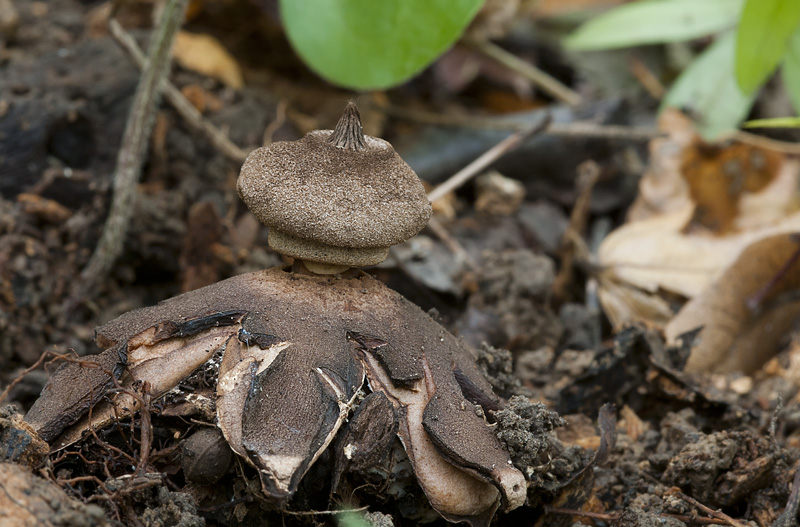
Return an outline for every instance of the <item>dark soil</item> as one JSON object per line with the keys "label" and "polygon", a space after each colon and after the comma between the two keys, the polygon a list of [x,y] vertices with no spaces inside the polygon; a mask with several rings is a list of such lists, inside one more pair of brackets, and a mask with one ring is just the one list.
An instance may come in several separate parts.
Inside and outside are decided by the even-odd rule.
{"label": "dark soil", "polygon": [[[688,350],[666,348],[658,332],[633,326],[614,335],[585,299],[586,270],[577,270],[564,298],[553,299],[553,284],[561,263],[559,245],[576,193],[572,183],[577,162],[593,158],[604,173],[589,210],[593,222],[618,222],[635,193],[635,176],[621,159],[644,151],[643,145],[547,137],[535,141],[499,164],[505,174],[523,181],[530,197],[513,214],[505,216],[475,213],[471,189],[458,193],[455,219],[442,218],[447,230],[478,264],[464,267],[448,247],[426,231],[397,250],[398,259],[368,271],[434,315],[478,350],[479,364],[499,395],[515,398],[495,416],[498,434],[530,482],[529,505],[496,519],[502,525],[571,525],[584,512],[583,524],[630,526],[731,524],[730,517],[761,526],[776,525],[787,504],[796,514],[798,495],[789,496],[800,458],[800,409],[797,386],[765,371],[750,377],[689,377],[680,370]],[[234,184],[240,167],[194,133],[166,103],[161,105],[123,253],[100,288],[71,312],[65,311],[68,294],[94,249],[106,217],[119,145],[139,73],[97,22],[102,3],[83,0],[15,1],[19,22],[14,32],[0,28],[0,365],[0,388],[8,385],[47,351],[83,355],[96,351],[93,328],[125,312],[225,278],[284,262],[266,243],[266,231],[239,201]],[[318,459],[285,513],[262,500],[255,471],[235,458],[208,473],[195,467],[204,454],[218,461],[217,446],[204,443],[187,454],[183,441],[204,428],[209,418],[200,407],[171,414],[152,410],[154,440],[151,460],[160,473],[134,474],[140,420],[107,430],[41,462],[36,440],[7,409],[0,418],[0,451],[17,465],[3,464],[2,485],[20,481],[31,501],[41,501],[52,525],[214,526],[334,523],[333,516],[308,514],[315,509],[368,506],[371,525],[408,525],[437,518],[426,502],[400,446],[395,444],[384,461],[384,470],[353,474],[330,503],[333,456],[328,452]],[[191,30],[218,35],[245,68],[246,88],[237,92],[177,66],[170,79],[180,88],[192,86],[220,104],[205,116],[246,150],[262,143],[267,127],[273,140],[296,139],[308,128],[332,127],[347,95],[315,79],[289,51],[270,8],[242,0],[220,8],[230,20],[259,20],[243,37],[205,13],[194,20]],[[479,107],[481,93],[502,88],[478,85],[459,95],[437,92],[429,72],[389,94],[363,96],[364,125],[402,145],[401,152],[426,180],[437,182],[493,144],[495,132],[452,133],[388,118],[369,105],[373,97],[388,97],[398,106],[431,106],[444,97],[464,110]],[[25,413],[48,378],[40,368],[19,380],[6,401]],[[143,42],[148,37],[149,18],[131,7],[119,17]],[[616,405],[616,424],[597,427],[598,414],[607,402]],[[607,119],[619,119],[619,101],[598,102]],[[722,513],[713,519],[685,496]],[[780,518],[780,525],[798,525],[793,514]],[[287,119],[279,117],[278,102],[288,103]],[[778,356],[775,368],[788,367],[788,356]],[[0,509],[14,506],[0,492]],[[446,136],[450,150],[436,145]],[[429,151],[441,151],[441,164]]]}

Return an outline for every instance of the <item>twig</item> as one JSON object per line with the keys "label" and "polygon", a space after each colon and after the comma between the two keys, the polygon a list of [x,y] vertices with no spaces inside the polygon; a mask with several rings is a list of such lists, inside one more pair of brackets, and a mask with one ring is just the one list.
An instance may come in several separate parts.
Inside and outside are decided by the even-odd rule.
{"label": "twig", "polygon": [[664,86],[658,78],[646,64],[637,56],[633,55],[629,61],[629,67],[631,72],[652,98],[659,101],[666,95],[666,90]]}
{"label": "twig", "polygon": [[[432,203],[458,188],[478,174],[492,163],[521,144],[527,139],[545,130],[550,123],[550,117],[548,113],[539,123],[514,133],[496,145],[428,193],[428,198]],[[448,233],[444,227],[435,218],[431,218],[427,226],[450,250],[461,261],[473,272],[479,270],[479,266],[459,242]]]}
{"label": "twig", "polygon": [[114,174],[112,202],[100,240],[86,267],[72,290],[66,311],[71,311],[83,298],[91,294],[95,286],[105,279],[114,263],[122,251],[127,232],[136,194],[136,187],[154,122],[161,87],[169,69],[171,51],[175,35],[183,19],[188,0],[167,0],[158,26],[154,33],[149,47],[147,64],[136,90],[133,103],[123,136]]}
{"label": "twig", "polygon": [[286,121],[286,112],[288,105],[288,101],[286,98],[282,98],[278,103],[276,107],[276,115],[274,120],[266,127],[263,136],[262,143],[265,147],[273,142],[273,137],[275,133]]}
{"label": "twig", "polygon": [[676,487],[672,487],[664,494],[669,495],[675,495],[691,504],[704,512],[710,516],[721,520],[731,527],[749,527],[719,510],[714,510],[691,497],[685,494]]}
{"label": "twig", "polygon": [[143,476],[146,472],[153,438],[150,413],[151,391],[151,387],[149,381],[144,381],[141,385],[142,399],[141,403],[140,422],[141,433],[139,462],[134,472],[134,476]]}
{"label": "twig", "polygon": [[[377,105],[380,110],[393,117],[431,125],[482,129],[487,130],[501,130],[518,131],[526,129],[527,124],[518,119],[490,117],[467,115],[453,115],[443,114],[421,110],[416,110],[389,105]],[[589,122],[577,122],[575,123],[552,123],[543,134],[545,135],[571,137],[587,137],[609,139],[632,140],[640,140],[645,141],[665,136],[666,132],[650,127],[635,127],[616,125],[601,125]]]}
{"label": "twig", "polygon": [[493,43],[484,39],[466,38],[464,42],[487,57],[527,78],[544,91],[558,100],[572,106],[579,106],[583,101],[579,94],[548,74]]}
{"label": "twig", "polygon": [[647,141],[655,138],[667,136],[666,133],[657,129],[648,127],[634,127],[615,125],[601,125],[585,122],[576,122],[574,123],[555,123],[550,126],[547,132],[548,135],[567,137],[580,137],[625,140],[636,140]]}
{"label": "twig", "polygon": [[777,140],[751,133],[739,130],[732,133],[729,137],[744,143],[785,154],[800,155],[800,144],[796,143],[791,143]]}
{"label": "twig", "polygon": [[332,515],[352,513],[364,511],[368,509],[368,506],[364,506],[358,508],[337,510],[311,511],[295,511],[285,510],[281,512],[293,516],[307,516],[328,515]]}
{"label": "twig", "polygon": [[452,236],[436,217],[431,217],[426,226],[431,232],[441,240],[456,257],[456,259],[463,263],[470,271],[475,272],[479,271],[479,266],[477,263],[456,238]]}
{"label": "twig", "polygon": [[[545,513],[552,514],[564,514],[589,518],[596,519],[608,522],[614,522],[620,519],[621,513],[617,512],[607,513],[599,513],[544,505]],[[659,513],[658,515],[663,518],[674,518],[687,524],[716,525],[727,525],[727,522],[714,518],[705,518],[695,517],[688,515],[681,515],[666,513]]]}
{"label": "twig", "polygon": [[534,135],[540,133],[547,128],[550,122],[550,116],[548,115],[538,123],[525,129],[514,133],[498,143],[465,167],[428,193],[428,198],[432,203],[448,193],[454,191],[505,154],[512,150]]}
{"label": "twig", "polygon": [[[247,156],[247,152],[236,145],[220,130],[205,118],[168,79],[164,79],[163,84],[164,97],[190,126],[201,134],[226,157],[237,164],[242,164]],[[146,58],[134,39],[115,19],[110,19],[109,24],[109,29],[112,36],[140,69],[144,69],[146,62]]]}
{"label": "twig", "polygon": [[584,253],[582,259],[588,260],[588,250],[582,236],[587,224],[591,201],[591,193],[599,177],[600,169],[594,161],[589,160],[582,163],[577,168],[578,175],[576,185],[578,196],[572,211],[569,224],[563,235],[559,251],[561,258],[561,266],[553,286],[553,294],[558,303],[565,301],[567,296],[567,288],[572,280],[575,261],[580,258],[579,252]]}
{"label": "twig", "polygon": [[0,395],[0,406],[4,402],[11,390],[29,374],[36,369],[40,367],[47,357],[52,356],[58,359],[67,359],[67,355],[49,351],[45,351],[34,364],[27,368],[21,373],[15,377],[13,381],[6,387]]}

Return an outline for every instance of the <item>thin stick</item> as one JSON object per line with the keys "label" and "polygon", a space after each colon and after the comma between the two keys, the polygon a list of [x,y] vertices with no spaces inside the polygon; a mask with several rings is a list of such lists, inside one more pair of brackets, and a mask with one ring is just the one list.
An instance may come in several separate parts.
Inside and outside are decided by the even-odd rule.
{"label": "thin stick", "polygon": [[11,383],[0,393],[0,405],[2,405],[12,389],[30,373],[36,369],[38,369],[47,358],[51,356],[64,359],[68,356],[65,354],[60,354],[50,351],[45,351],[34,364],[27,368],[21,373],[15,377]]}
{"label": "thin stick", "polygon": [[428,222],[426,227],[445,244],[451,252],[455,255],[456,259],[464,264],[470,271],[477,272],[481,269],[477,263],[456,238],[450,235],[446,228],[435,217],[431,217]]}
{"label": "thin stick", "polygon": [[578,195],[570,217],[570,223],[565,231],[560,244],[559,253],[561,257],[561,267],[556,277],[552,288],[554,297],[558,303],[566,301],[568,287],[572,280],[575,262],[579,257],[579,252],[588,252],[583,236],[590,211],[591,194],[594,187],[599,178],[600,170],[597,164],[591,159],[580,164],[577,169],[578,175],[576,183],[576,188]]}
{"label": "thin stick", "polygon": [[363,506],[358,508],[337,510],[311,511],[295,511],[285,510],[281,512],[292,516],[307,516],[330,515],[346,514],[351,513],[360,512],[368,510],[369,506]]}
{"label": "thin stick", "polygon": [[[563,514],[602,520],[608,522],[612,522],[617,521],[622,514],[618,512],[606,513],[599,513],[545,505],[544,508],[546,514]],[[661,518],[674,518],[686,523],[691,523],[705,525],[727,525],[727,522],[714,518],[707,518],[695,517],[687,515],[680,515],[665,513],[657,513]]]}
{"label": "thin stick", "polygon": [[155,118],[161,88],[170,66],[170,59],[174,38],[184,18],[184,13],[188,0],[167,0],[159,24],[152,37],[148,53],[148,61],[136,90],[133,103],[122,139],[113,180],[113,195],[111,205],[99,243],[72,290],[67,307],[68,312],[93,291],[96,285],[103,281],[122,252],[136,195],[136,188]]}
{"label": "thin stick", "polygon": [[[202,115],[169,80],[164,79],[163,88],[165,98],[185,121],[195,130],[202,134],[211,144],[230,160],[241,165],[247,157],[247,152],[236,145],[220,130],[206,119]],[[110,19],[109,24],[110,33],[139,69],[144,69],[146,62],[146,58],[134,39],[115,19]]]}
{"label": "thin stick", "polygon": [[579,106],[583,101],[579,94],[548,74],[493,43],[487,40],[482,39],[466,38],[464,42],[487,57],[527,78],[544,91],[560,101],[572,106]]}
{"label": "thin stick", "polygon": [[672,487],[664,495],[675,495],[687,502],[698,508],[710,516],[721,520],[732,527],[747,527],[745,524],[731,517],[719,510],[714,510],[695,499],[685,494],[676,487]]}
{"label": "thin stick", "polygon": [[655,128],[643,127],[632,127],[616,125],[601,125],[585,122],[576,122],[574,123],[555,123],[551,125],[547,132],[548,135],[568,137],[581,137],[626,140],[638,140],[645,141],[660,137],[666,136],[666,133]]}
{"label": "thin stick", "polygon": [[629,68],[631,72],[652,98],[659,101],[666,95],[666,90],[664,86],[653,72],[638,56],[634,55],[629,59]]}
{"label": "thin stick", "polygon": [[731,133],[730,138],[740,141],[740,142],[786,154],[791,154],[796,155],[800,154],[800,144],[781,141],[739,130]]}
{"label": "thin stick", "polygon": [[514,133],[497,144],[438,186],[428,193],[428,199],[432,202],[455,190],[474,177],[502,156],[515,148],[534,135],[540,133],[547,128],[550,122],[550,116],[548,115],[535,125]]}
{"label": "thin stick", "polygon": [[142,476],[146,475],[153,437],[150,412],[151,392],[151,387],[149,381],[144,381],[141,386],[142,407],[140,413],[140,424],[141,432],[139,461],[134,472],[134,476]]}
{"label": "thin stick", "polygon": [[[420,110],[414,110],[390,105],[388,106],[377,106],[381,111],[393,117],[431,125],[485,129],[486,130],[502,130],[515,131],[524,130],[527,125],[517,120],[502,118],[465,115],[450,115]],[[587,137],[594,138],[647,141],[656,138],[665,136],[666,132],[650,127],[633,127],[617,125],[601,125],[589,122],[578,122],[574,123],[552,123],[544,133],[546,135],[572,137]]]}

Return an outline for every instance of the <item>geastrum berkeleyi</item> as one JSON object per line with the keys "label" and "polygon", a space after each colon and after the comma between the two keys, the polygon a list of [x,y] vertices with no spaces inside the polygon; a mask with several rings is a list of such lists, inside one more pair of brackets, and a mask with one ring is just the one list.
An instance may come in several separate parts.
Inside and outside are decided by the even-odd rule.
{"label": "geastrum berkeleyi", "polygon": [[97,329],[96,342],[105,350],[81,363],[68,363],[56,371],[25,418],[56,451],[75,441],[89,428],[98,429],[139,409],[130,390],[146,381],[152,399],[163,396],[199,369],[213,369],[217,381],[212,400],[218,426],[233,451],[258,469],[263,493],[280,507],[287,502],[308,470],[330,444],[340,445],[347,459],[387,452],[394,434],[375,443],[332,441],[357,423],[359,414],[393,425],[431,506],[448,520],[486,526],[499,506],[508,511],[525,503],[526,483],[476,406],[495,410],[502,405],[478,370],[469,349],[422,310],[355,267],[380,263],[391,245],[406,240],[422,229],[432,212],[420,181],[386,141],[363,135],[357,109],[351,102],[334,131],[313,131],[297,142],[279,142],[252,152],[244,164],[238,184],[240,195],[257,217],[271,227],[269,242],[278,251],[296,258],[294,268],[274,268],[235,277],[126,314]]}

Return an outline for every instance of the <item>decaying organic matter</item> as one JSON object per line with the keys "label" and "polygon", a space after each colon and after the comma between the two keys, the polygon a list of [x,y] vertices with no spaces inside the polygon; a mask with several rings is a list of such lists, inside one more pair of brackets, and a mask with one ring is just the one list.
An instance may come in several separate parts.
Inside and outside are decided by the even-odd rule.
{"label": "decaying organic matter", "polygon": [[[99,368],[73,362],[59,369],[25,418],[58,449],[75,441],[90,427],[99,428],[138,408],[136,399],[120,391],[109,401],[101,399],[115,382],[132,391],[137,381],[147,380],[153,399],[164,394],[209,361],[217,361],[216,419],[232,450],[258,468],[264,493],[277,502],[286,501],[296,490],[303,475],[333,440],[363,388],[384,396],[392,404],[379,407],[385,418],[398,421],[397,431],[431,504],[446,518],[484,526],[500,505],[509,510],[524,503],[527,485],[474,405],[497,409],[501,403],[478,370],[469,351],[434,320],[404,298],[362,272],[348,278],[335,278],[275,268],[237,277],[170,299],[156,306],[128,313],[97,330],[97,342],[106,349],[92,360]],[[86,413],[97,400],[90,418]]]}

